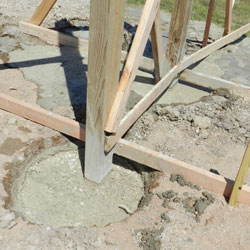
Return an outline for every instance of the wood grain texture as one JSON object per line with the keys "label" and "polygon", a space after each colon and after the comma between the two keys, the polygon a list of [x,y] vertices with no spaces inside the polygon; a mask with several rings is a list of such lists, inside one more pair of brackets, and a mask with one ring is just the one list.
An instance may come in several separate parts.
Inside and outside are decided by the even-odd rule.
{"label": "wood grain texture", "polygon": [[201,86],[210,89],[215,90],[219,88],[224,88],[231,89],[237,92],[239,89],[240,88],[244,89],[245,90],[250,90],[250,87],[248,86],[233,82],[216,77],[203,74],[203,73],[196,72],[189,70],[184,70],[180,76],[179,79],[186,82],[190,83],[197,86]]}
{"label": "wood grain texture", "polygon": [[118,129],[116,134],[114,135],[106,136],[106,140],[105,149],[108,152],[127,131],[136,121],[149,107],[162,93],[171,83],[173,80],[177,78],[177,75],[179,71],[179,68],[175,65],[168,73],[138,102],[123,118]]}
{"label": "wood grain texture", "polygon": [[74,36],[69,35],[53,30],[42,27],[32,24],[25,22],[19,22],[19,28],[22,32],[30,35],[35,36],[44,41],[50,44],[59,46],[60,45],[64,45],[72,47],[74,47],[82,49],[86,51],[88,50],[88,41],[87,39],[72,37]]}
{"label": "wood grain texture", "polygon": [[250,30],[250,23],[233,32],[228,35],[223,37],[211,44],[189,56],[179,63],[181,64],[175,66],[155,85],[124,117],[121,122],[117,131],[115,135],[106,136],[105,151],[109,151],[117,142],[127,131],[133,124],[150,106],[155,100],[157,98],[167,89],[172,82],[176,78],[178,74],[191,65],[201,60],[220,48],[233,41],[237,39]]}
{"label": "wood grain texture", "polygon": [[242,188],[246,177],[250,166],[250,142],[249,142],[244,155],[242,162],[237,175],[229,201],[229,205],[236,207],[237,202],[239,198],[240,193],[242,192]]}
{"label": "wood grain texture", "polygon": [[35,25],[41,25],[44,20],[56,2],[58,0],[43,0],[32,17],[29,22]]}
{"label": "wood grain texture", "polygon": [[55,114],[40,107],[39,106],[33,105],[1,93],[0,94],[0,109],[10,112],[17,115],[35,122],[50,128],[84,141],[85,139],[85,125],[82,124],[75,121],[59,115]]}
{"label": "wood grain texture", "polygon": [[174,66],[179,63],[184,54],[186,38],[187,34],[187,30],[189,22],[191,16],[193,0],[174,0],[174,4],[173,9],[171,16],[171,20],[169,32],[168,36],[168,40],[166,56],[166,60],[165,73],[166,73]]}
{"label": "wood grain texture", "polygon": [[110,108],[113,102],[118,85],[119,78],[122,40],[122,36],[124,20],[124,13],[125,5],[124,0],[92,0],[90,3],[90,30],[89,41],[88,64],[87,106],[86,129],[85,163],[85,177],[99,184],[112,168],[112,152],[105,154],[104,149],[104,141],[105,137],[104,130],[105,125]]}
{"label": "wood grain texture", "polygon": [[[170,157],[166,155],[160,153],[131,142],[122,139],[121,138],[115,148],[115,152],[119,155],[140,163],[145,165],[149,167],[163,172],[169,175],[172,174],[179,174],[183,175],[186,180],[198,185],[211,192],[228,197],[230,196],[234,182],[233,181],[222,176],[217,175],[192,165]],[[246,186],[243,186],[239,197],[239,202],[250,206],[250,187]]]}
{"label": "wood grain texture", "polygon": [[225,18],[225,24],[224,35],[228,35],[231,31],[232,19],[232,11],[234,3],[233,0],[226,0]]}
{"label": "wood grain texture", "polygon": [[163,61],[165,60],[164,51],[163,41],[162,34],[161,22],[160,17],[160,9],[159,9],[156,15],[151,32],[151,40],[152,50],[154,61],[154,66],[155,78],[156,82],[160,81],[160,80],[165,73],[162,68]]}
{"label": "wood grain texture", "polygon": [[[188,181],[201,186],[209,191],[229,197],[233,187],[233,181],[224,179],[225,178],[206,171],[184,162],[174,159],[162,154],[144,147],[128,141],[120,139],[114,149],[114,152],[119,155],[140,163],[157,170],[162,171],[168,174],[175,173],[182,174]],[[85,139],[85,130],[84,125],[77,122],[53,113],[36,106],[6,95],[0,93],[0,109],[13,113],[22,117],[56,130],[84,141]],[[247,186],[242,186],[239,196],[238,202],[250,205],[250,188]],[[249,166],[249,151],[249,144],[247,151],[248,165]]]}
{"label": "wood grain texture", "polygon": [[143,11],[130,51],[120,80],[118,89],[105,127],[105,131],[109,133],[115,133],[119,124],[124,113],[128,98],[131,90],[132,84],[136,76],[137,71],[140,63],[140,60],[143,55],[144,50],[152,28],[155,17],[159,7],[160,0],[147,0],[144,7]]}
{"label": "wood grain texture", "polygon": [[[80,38],[65,34],[60,32],[35,25],[25,22],[19,22],[19,27],[22,32],[39,38],[40,39],[50,44],[58,46],[60,45],[64,45],[72,47],[78,48],[84,51],[88,51],[88,45],[89,41],[86,39]],[[140,68],[150,71],[154,72],[154,63],[152,59],[146,57],[142,57],[140,61]],[[126,61],[129,54],[125,51],[121,51],[121,61],[122,63]]]}
{"label": "wood grain texture", "polygon": [[215,0],[210,0],[208,12],[207,16],[205,29],[203,38],[202,47],[205,47],[207,45],[209,33],[210,32],[210,28],[212,19],[212,15],[213,13]]}

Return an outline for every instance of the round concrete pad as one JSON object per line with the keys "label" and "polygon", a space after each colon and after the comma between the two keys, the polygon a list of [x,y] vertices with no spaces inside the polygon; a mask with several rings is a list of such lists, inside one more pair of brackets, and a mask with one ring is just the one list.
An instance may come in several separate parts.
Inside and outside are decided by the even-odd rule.
{"label": "round concrete pad", "polygon": [[52,154],[44,154],[39,156],[28,165],[21,174],[14,182],[12,188],[12,205],[11,209],[15,211],[25,219],[34,223],[55,226],[104,226],[112,222],[119,221],[129,216],[129,213],[134,212],[138,207],[139,202],[144,194],[144,183],[142,177],[136,172],[114,165],[112,170],[100,185],[94,183],[83,178],[78,152],[77,150],[71,150],[67,151],[63,151]]}

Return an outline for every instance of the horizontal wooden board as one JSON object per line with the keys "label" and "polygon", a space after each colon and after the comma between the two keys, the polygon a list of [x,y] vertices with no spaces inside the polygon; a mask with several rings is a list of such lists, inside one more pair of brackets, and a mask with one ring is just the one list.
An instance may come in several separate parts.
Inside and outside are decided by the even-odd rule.
{"label": "horizontal wooden board", "polygon": [[[154,169],[161,171],[169,175],[172,174],[179,174],[183,175],[186,180],[198,185],[202,187],[207,190],[217,194],[222,195],[228,198],[230,195],[233,187],[234,181],[207,171],[200,168],[176,159],[172,158],[168,156],[131,142],[127,141],[123,139],[120,139],[115,148],[115,152],[119,155],[127,158],[147,166]],[[248,205],[250,205],[250,187],[244,185],[241,190],[238,202]]]}
{"label": "horizontal wooden board", "polygon": [[0,94],[0,109],[10,112],[17,115],[35,122],[50,128],[79,139],[85,141],[85,125],[82,124],[68,118],[55,114],[40,107],[39,106],[33,105],[1,93]]}

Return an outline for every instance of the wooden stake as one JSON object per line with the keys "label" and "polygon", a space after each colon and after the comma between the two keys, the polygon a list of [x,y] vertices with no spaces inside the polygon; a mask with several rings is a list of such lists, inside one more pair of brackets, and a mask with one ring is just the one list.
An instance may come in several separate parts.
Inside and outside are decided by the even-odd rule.
{"label": "wooden stake", "polygon": [[35,25],[41,25],[44,20],[56,2],[58,0],[43,0],[42,2],[37,9],[35,13],[32,17],[29,22]]}
{"label": "wooden stake", "polygon": [[225,18],[225,24],[224,35],[228,35],[231,31],[232,19],[232,12],[233,4],[234,4],[233,0],[226,0],[226,8],[225,13],[226,11]]}
{"label": "wooden stake", "polygon": [[229,203],[230,206],[236,207],[236,204],[238,200],[240,193],[242,189],[243,184],[248,172],[248,170],[250,166],[250,142],[249,142],[244,155],[241,165],[236,178],[230,198]]}
{"label": "wooden stake", "polygon": [[124,13],[125,5],[124,0],[92,0],[90,3],[90,28],[89,43],[88,66],[87,104],[86,131],[85,167],[85,177],[99,184],[111,169],[112,165],[112,151],[108,154],[104,154],[104,141],[105,137],[104,133],[104,129],[108,114],[112,105],[118,85],[119,78],[123,28],[124,22]]}
{"label": "wooden stake", "polygon": [[143,11],[136,33],[124,68],[120,81],[118,90],[116,94],[114,102],[111,110],[105,127],[105,131],[109,133],[115,133],[119,124],[124,113],[127,102],[130,92],[132,84],[136,76],[137,71],[139,66],[140,60],[142,56],[153,25],[154,20],[160,4],[160,0],[147,0],[145,5]]}
{"label": "wooden stake", "polygon": [[173,10],[171,16],[171,20],[168,38],[167,50],[166,55],[166,60],[165,73],[167,73],[171,68],[179,63],[184,54],[186,40],[188,25],[191,16],[193,0],[175,0]]}
{"label": "wooden stake", "polygon": [[151,40],[153,56],[154,60],[155,72],[155,76],[156,82],[160,81],[160,80],[164,74],[162,67],[163,61],[165,60],[164,55],[164,48],[163,43],[161,26],[160,13],[160,9],[159,9],[156,15],[155,19],[151,32]]}
{"label": "wooden stake", "polygon": [[203,40],[202,47],[205,47],[207,45],[208,39],[209,34],[210,30],[211,23],[212,17],[214,6],[215,0],[210,0],[208,13],[207,15],[206,26],[205,28]]}

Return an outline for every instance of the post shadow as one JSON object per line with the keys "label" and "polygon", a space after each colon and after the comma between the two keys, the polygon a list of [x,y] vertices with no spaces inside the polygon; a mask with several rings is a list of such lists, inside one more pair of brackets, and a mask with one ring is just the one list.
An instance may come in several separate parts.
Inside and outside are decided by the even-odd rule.
{"label": "post shadow", "polygon": [[[64,72],[67,90],[71,105],[73,110],[76,121],[82,124],[86,124],[86,117],[87,83],[87,65],[83,63],[83,58],[80,52],[79,48],[64,46],[60,46],[59,49],[60,49],[61,57],[63,61],[62,65]],[[85,150],[85,142],[83,142],[68,136],[66,136],[70,141],[77,145],[79,157],[81,164],[83,175],[84,177],[84,166],[85,160],[84,162],[85,156],[84,158]],[[62,25],[68,27],[67,31],[71,36],[75,29],[67,20],[63,19],[55,23],[55,28],[60,31]],[[63,39],[60,35],[62,33],[59,33],[59,42]]]}

